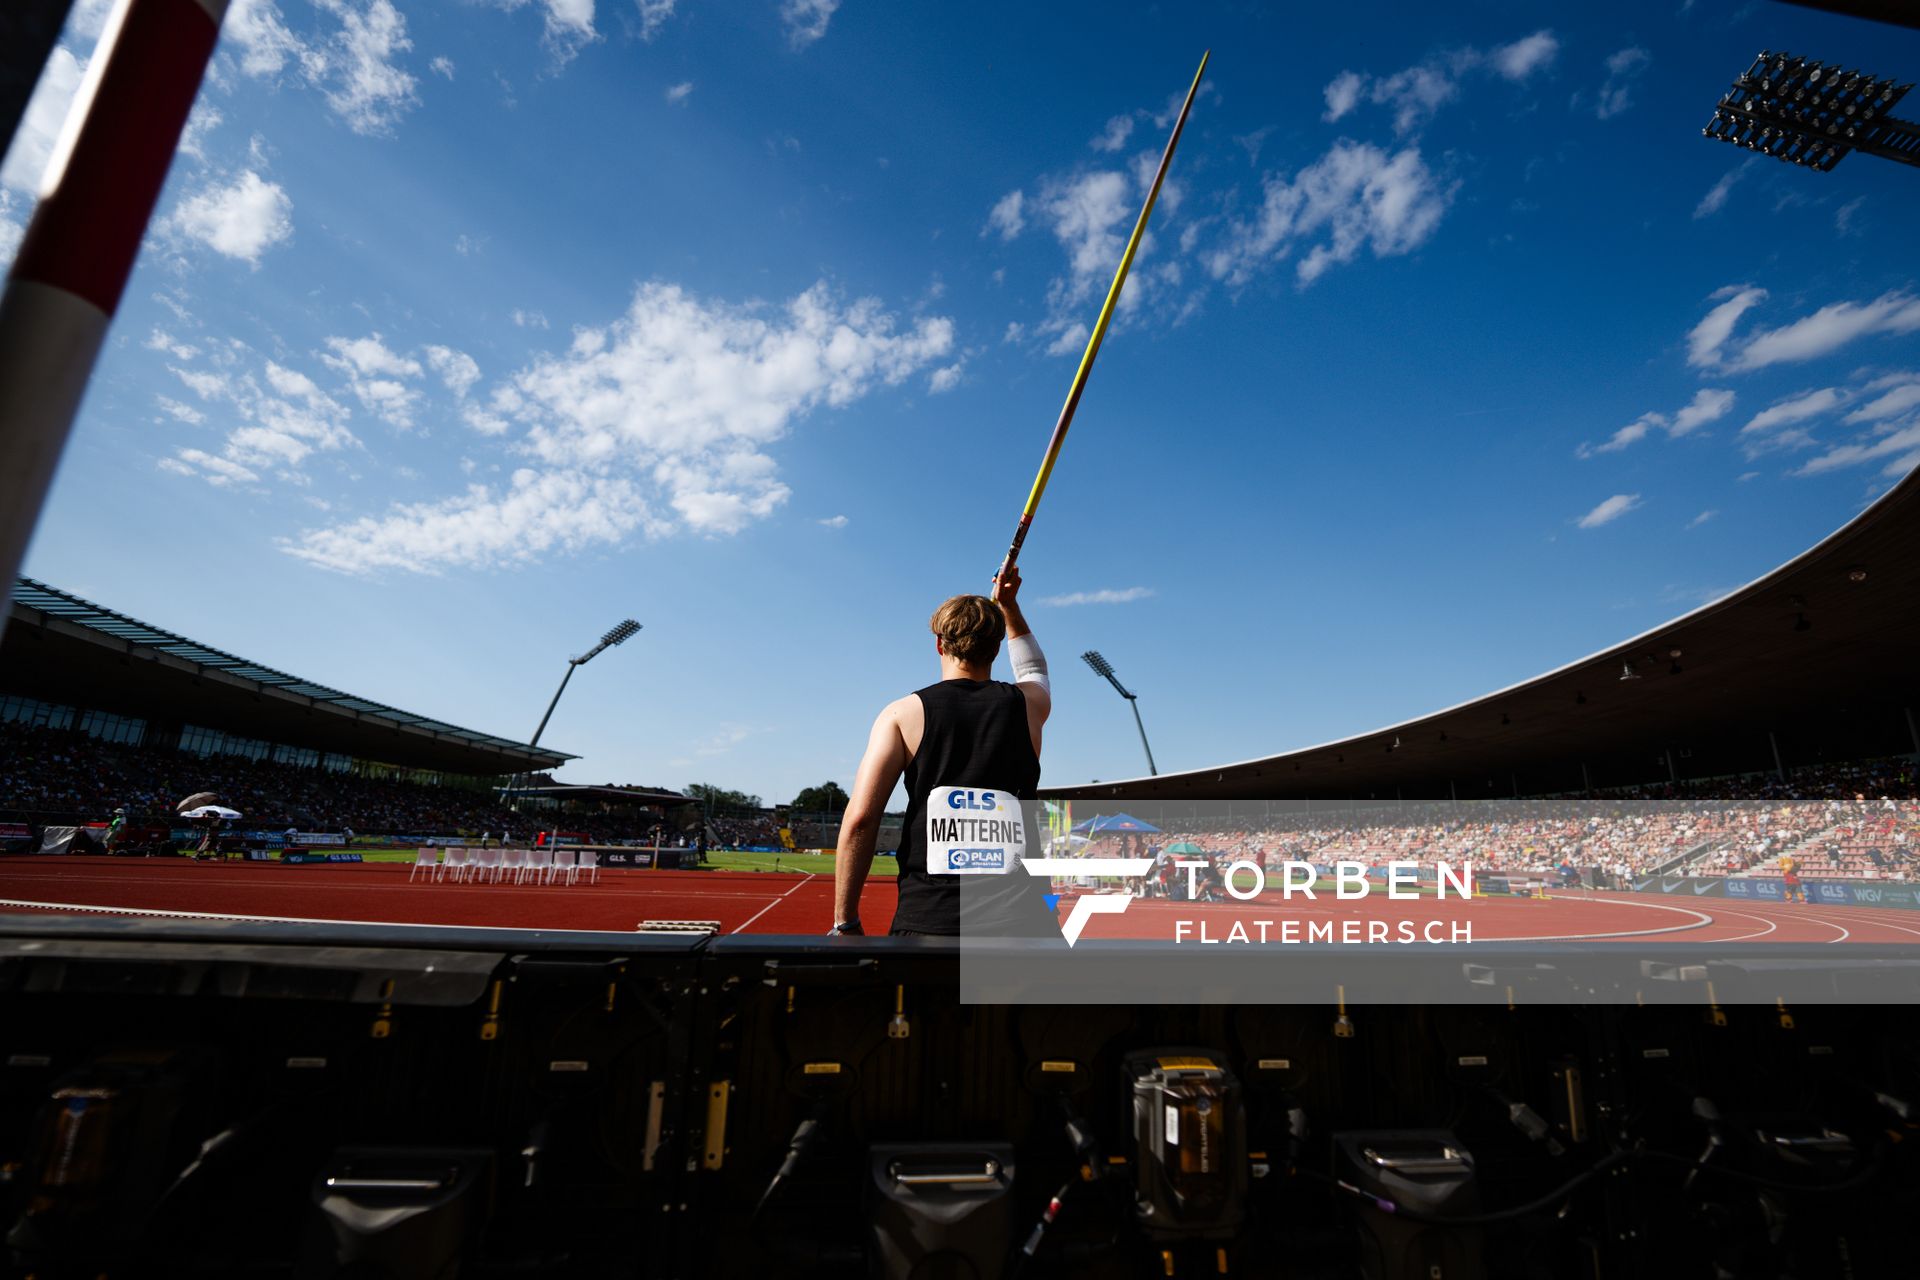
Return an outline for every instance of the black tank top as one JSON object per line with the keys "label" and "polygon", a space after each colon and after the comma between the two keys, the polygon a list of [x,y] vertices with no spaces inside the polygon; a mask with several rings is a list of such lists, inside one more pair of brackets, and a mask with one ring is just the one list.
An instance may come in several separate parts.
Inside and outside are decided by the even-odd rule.
{"label": "black tank top", "polygon": [[1042,924],[1051,928],[1051,916],[1042,898],[1046,885],[1018,868],[1002,877],[931,874],[927,868],[927,800],[933,788],[946,786],[982,788],[1009,792],[1028,802],[1035,797],[1041,766],[1032,744],[1025,697],[1016,686],[1000,682],[954,679],[917,691],[925,715],[922,739],[904,773],[908,800],[899,852],[898,900],[892,928],[917,933],[955,935],[960,932],[960,883],[974,881],[968,890],[968,929],[980,925],[1026,937]]}

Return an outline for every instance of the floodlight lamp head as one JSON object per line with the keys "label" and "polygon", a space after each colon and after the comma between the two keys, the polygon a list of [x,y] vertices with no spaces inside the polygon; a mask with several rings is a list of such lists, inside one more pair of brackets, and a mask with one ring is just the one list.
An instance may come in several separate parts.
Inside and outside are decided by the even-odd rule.
{"label": "floodlight lamp head", "polygon": [[640,624],[631,619],[625,619],[609,630],[603,637],[601,643],[608,646],[619,645],[642,629]]}
{"label": "floodlight lamp head", "polygon": [[1109,662],[1098,651],[1090,650],[1083,653],[1083,659],[1095,673],[1104,678],[1110,679],[1114,678],[1114,671]]}

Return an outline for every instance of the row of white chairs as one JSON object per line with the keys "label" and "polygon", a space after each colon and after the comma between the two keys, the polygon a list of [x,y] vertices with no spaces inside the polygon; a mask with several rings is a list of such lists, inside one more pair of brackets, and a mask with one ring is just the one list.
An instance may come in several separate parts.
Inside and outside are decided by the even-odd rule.
{"label": "row of white chairs", "polygon": [[410,883],[424,874],[436,883],[448,879],[458,882],[514,883],[563,883],[571,886],[584,877],[597,884],[599,863],[597,851],[585,849],[474,847],[419,847],[409,878]]}

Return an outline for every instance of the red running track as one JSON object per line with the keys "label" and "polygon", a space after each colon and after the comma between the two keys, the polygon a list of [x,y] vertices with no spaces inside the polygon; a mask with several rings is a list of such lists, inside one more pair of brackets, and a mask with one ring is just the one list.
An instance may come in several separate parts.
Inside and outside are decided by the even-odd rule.
{"label": "red running track", "polygon": [[[307,921],[632,932],[647,920],[716,921],[721,933],[823,934],[831,924],[832,874],[602,870],[599,883],[529,885],[411,881],[409,864],[283,866],[275,863],[193,863],[186,860],[10,857],[0,861],[0,911],[72,910]],[[1391,901],[1379,895],[1360,900],[1283,901],[1276,893],[1250,903],[1195,904],[1140,900],[1122,914],[1093,918],[1084,937],[1173,938],[1175,919],[1205,921],[1211,937],[1225,938],[1235,921],[1283,920],[1320,921],[1468,921],[1476,941],[1558,941],[1584,938],[1698,943],[1759,942],[1920,944],[1920,914],[1884,909],[1691,899],[1683,903],[1640,895],[1571,893],[1541,901],[1502,899]],[[893,885],[872,880],[863,899],[862,917],[870,933],[885,932],[893,913]]]}
{"label": "red running track", "polygon": [[[601,869],[598,882],[535,884],[432,881],[423,876],[410,882],[410,863],[281,865],[277,863],[62,857],[13,857],[0,860],[0,910],[77,909],[118,913],[254,918],[335,923],[384,923],[629,932],[648,920],[717,920],[721,932],[824,934],[831,925],[833,879],[827,875]],[[892,920],[892,886],[873,881],[862,906],[868,930],[882,933]]]}

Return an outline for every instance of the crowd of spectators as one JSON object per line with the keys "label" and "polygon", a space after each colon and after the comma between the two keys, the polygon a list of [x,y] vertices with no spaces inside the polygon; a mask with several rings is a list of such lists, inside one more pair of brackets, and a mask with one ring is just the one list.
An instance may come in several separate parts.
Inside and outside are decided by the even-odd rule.
{"label": "crowd of spectators", "polygon": [[35,826],[101,823],[123,807],[131,824],[169,824],[179,801],[202,790],[217,794],[218,802],[243,814],[239,827],[272,831],[353,832],[359,835],[509,837],[529,842],[538,829],[582,830],[601,841],[645,839],[663,822],[659,815],[640,807],[582,817],[507,810],[488,787],[430,783],[228,756],[203,757],[182,751],[103,743],[81,732],[0,724],[0,818]]}
{"label": "crowd of spectators", "polygon": [[1920,881],[1920,797],[1913,760],[1902,759],[1809,769],[1788,776],[1735,780],[1689,798],[1676,789],[1640,789],[1606,798],[1417,804],[1258,816],[1222,814],[1182,821],[1177,829],[1154,835],[1104,835],[1071,850],[1084,856],[1158,857],[1155,881],[1169,879],[1167,849],[1185,846],[1176,857],[1212,864],[1201,876],[1218,882],[1218,871],[1236,859],[1257,863],[1274,875],[1289,860],[1324,868],[1343,861],[1379,866],[1392,861],[1472,867],[1478,873],[1580,877],[1584,883],[1619,884],[1654,872],[1702,877],[1777,873],[1788,856],[1801,876]]}

